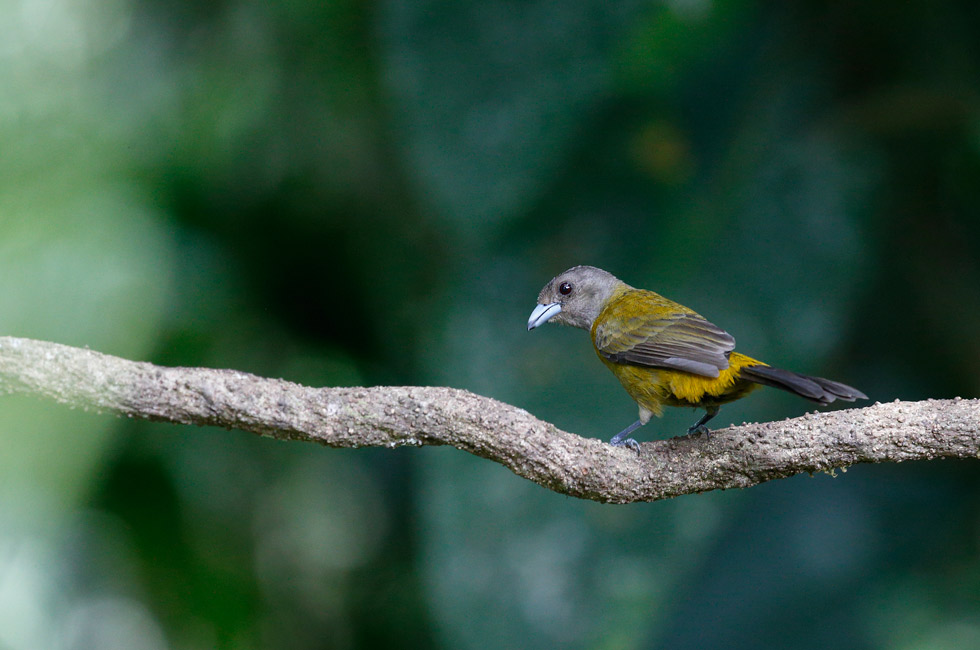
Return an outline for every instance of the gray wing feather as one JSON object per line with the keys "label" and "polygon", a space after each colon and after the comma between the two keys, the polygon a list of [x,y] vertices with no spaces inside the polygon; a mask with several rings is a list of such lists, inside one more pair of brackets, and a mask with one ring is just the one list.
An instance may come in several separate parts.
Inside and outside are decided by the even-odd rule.
{"label": "gray wing feather", "polygon": [[[612,362],[685,371],[707,377],[718,377],[721,370],[728,368],[728,356],[735,346],[735,340],[731,335],[694,312],[680,310],[667,317],[643,317],[617,318],[615,313],[608,315],[604,323],[596,329],[595,343],[600,355]],[[679,310],[685,309],[678,305]]]}

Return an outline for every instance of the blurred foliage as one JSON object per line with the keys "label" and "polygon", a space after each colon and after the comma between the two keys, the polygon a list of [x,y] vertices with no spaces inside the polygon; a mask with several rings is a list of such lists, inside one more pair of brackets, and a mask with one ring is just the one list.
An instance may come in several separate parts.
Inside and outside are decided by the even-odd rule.
{"label": "blurred foliage", "polygon": [[[567,430],[605,439],[635,418],[635,407],[593,355],[582,332],[546,328],[528,336],[523,327],[540,286],[569,265],[590,263],[691,306],[736,335],[740,348],[772,363],[853,383],[879,401],[980,393],[980,47],[980,5],[964,1],[755,3],[744,0],[445,2],[74,0],[0,0],[0,333],[65,342],[157,363],[235,368],[315,385],[446,384],[515,403]],[[871,467],[652,504],[611,507],[561,497],[515,477],[501,467],[450,449],[341,451],[76,412],[28,398],[4,396],[0,409],[0,648],[466,648],[975,648],[980,641],[980,494],[974,462]],[[810,405],[772,390],[725,408],[718,425],[799,415]],[[676,435],[695,415],[680,411],[643,429],[644,437]]]}

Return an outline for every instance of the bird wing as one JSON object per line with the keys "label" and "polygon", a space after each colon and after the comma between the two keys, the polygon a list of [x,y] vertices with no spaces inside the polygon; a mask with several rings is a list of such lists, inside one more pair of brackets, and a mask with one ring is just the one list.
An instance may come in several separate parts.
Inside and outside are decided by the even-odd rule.
{"label": "bird wing", "polygon": [[594,343],[600,355],[611,362],[684,371],[707,377],[718,377],[721,370],[728,368],[728,357],[736,343],[731,335],[691,310],[652,292],[633,290],[618,298],[601,313],[594,329]]}

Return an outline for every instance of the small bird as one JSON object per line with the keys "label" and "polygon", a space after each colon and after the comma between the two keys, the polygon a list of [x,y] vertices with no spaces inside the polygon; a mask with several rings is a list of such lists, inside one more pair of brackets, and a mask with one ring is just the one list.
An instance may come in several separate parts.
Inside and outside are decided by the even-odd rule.
{"label": "small bird", "polygon": [[661,416],[664,405],[703,408],[707,413],[688,429],[688,434],[708,433],[706,423],[718,414],[721,405],[742,398],[761,385],[783,389],[822,405],[838,400],[868,399],[861,391],[840,383],[776,368],[734,351],[735,338],[690,309],[653,292],[631,287],[606,271],[590,266],[576,266],[553,278],[541,291],[527,326],[529,331],[549,321],[589,330],[595,350],[601,361],[610,369],[639,407],[639,419],[612,438],[610,444],[639,450],[639,444],[628,435],[649,421],[653,415]]}

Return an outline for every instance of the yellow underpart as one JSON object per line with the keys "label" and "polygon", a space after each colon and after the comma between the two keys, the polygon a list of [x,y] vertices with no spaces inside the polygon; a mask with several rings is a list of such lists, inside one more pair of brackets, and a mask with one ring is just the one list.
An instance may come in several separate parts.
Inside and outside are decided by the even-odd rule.
{"label": "yellow underpart", "polygon": [[633,399],[643,408],[658,416],[662,414],[663,406],[712,407],[742,398],[760,385],[740,378],[739,373],[742,368],[752,365],[767,365],[737,352],[732,352],[729,359],[729,367],[721,371],[718,378],[704,377],[681,371],[657,369],[611,362],[599,355],[600,360],[610,369]]}

